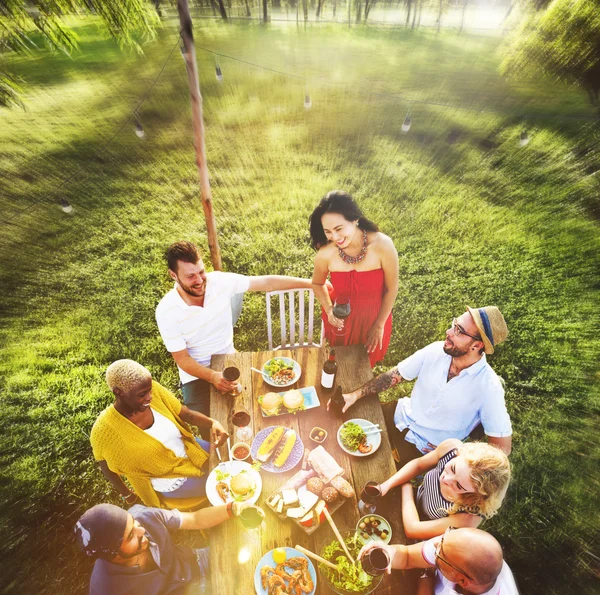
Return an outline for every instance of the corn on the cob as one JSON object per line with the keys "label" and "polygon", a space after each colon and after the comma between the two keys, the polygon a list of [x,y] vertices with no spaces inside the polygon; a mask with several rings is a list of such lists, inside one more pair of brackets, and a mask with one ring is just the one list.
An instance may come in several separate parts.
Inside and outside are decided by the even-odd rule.
{"label": "corn on the cob", "polygon": [[274,450],[281,440],[284,434],[286,427],[279,426],[274,429],[267,437],[261,445],[258,450],[256,458],[258,461],[265,462],[269,459]]}
{"label": "corn on the cob", "polygon": [[274,465],[277,467],[282,467],[287,460],[295,444],[296,440],[296,433],[294,430],[288,429],[285,434],[281,441],[277,451],[275,460],[274,461]]}

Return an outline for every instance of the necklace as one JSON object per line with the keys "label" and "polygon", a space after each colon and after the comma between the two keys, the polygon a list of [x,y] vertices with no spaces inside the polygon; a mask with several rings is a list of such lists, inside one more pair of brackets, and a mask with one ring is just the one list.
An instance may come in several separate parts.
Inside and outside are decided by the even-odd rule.
{"label": "necklace", "polygon": [[362,261],[366,255],[367,247],[367,231],[363,229],[363,244],[360,253],[354,257],[346,254],[342,248],[338,246],[338,252],[343,261],[349,264],[356,264]]}

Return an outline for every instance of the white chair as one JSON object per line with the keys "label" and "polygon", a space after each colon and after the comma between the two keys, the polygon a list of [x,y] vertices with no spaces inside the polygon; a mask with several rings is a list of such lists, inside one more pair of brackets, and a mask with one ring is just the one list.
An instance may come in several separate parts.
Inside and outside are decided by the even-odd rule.
{"label": "white chair", "polygon": [[[311,289],[297,289],[266,292],[266,304],[269,350],[290,349],[301,347],[321,347],[323,339],[323,324],[321,320],[319,339],[315,341],[314,327],[315,296]],[[281,343],[274,348],[273,343],[272,314],[271,301],[272,297],[279,297],[279,316],[281,332]],[[320,308],[317,304],[320,313]]]}

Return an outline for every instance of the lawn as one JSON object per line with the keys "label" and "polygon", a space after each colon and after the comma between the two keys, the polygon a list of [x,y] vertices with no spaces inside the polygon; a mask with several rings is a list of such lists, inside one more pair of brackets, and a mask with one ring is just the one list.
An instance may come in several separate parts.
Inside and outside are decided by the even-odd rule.
{"label": "lawn", "polygon": [[[500,39],[370,28],[228,25],[203,21],[196,32],[211,178],[224,270],[248,274],[312,274],[307,218],[321,196],[330,189],[345,188],[394,241],[400,256],[400,289],[394,312],[394,332],[383,370],[440,336],[466,305],[498,304],[507,319],[511,337],[489,360],[507,383],[507,405],[514,424],[513,482],[501,513],[483,526],[499,538],[524,593],[597,593],[598,513],[598,303],[600,240],[598,229],[598,128],[584,94],[543,80],[508,82],[498,76]],[[142,362],[162,384],[176,390],[178,374],[158,335],[153,310],[170,285],[162,255],[168,243],[180,239],[196,240],[208,253],[193,152],[185,69],[176,45],[174,22],[168,23],[143,58],[123,53],[90,20],[74,22],[81,39],[81,51],[72,57],[40,51],[10,61],[10,68],[25,80],[26,111],[3,111],[0,130],[1,236],[0,433],[3,556],[0,565],[4,592],[63,594],[85,592],[90,567],[71,541],[72,523],[92,503],[117,500],[93,463],[88,435],[97,414],[112,401],[102,376],[111,361],[125,356]],[[236,331],[237,349],[266,349],[264,296],[249,295]],[[147,135],[138,140],[128,119],[167,64],[138,112]],[[200,47],[226,55],[219,59],[225,81],[216,82],[214,56]],[[520,149],[517,138],[526,124],[532,141]],[[56,202],[64,197],[75,207],[66,216]],[[400,128],[409,108],[413,124],[407,135]],[[307,88],[313,102],[310,111],[302,107]],[[411,390],[403,386],[387,400]]]}

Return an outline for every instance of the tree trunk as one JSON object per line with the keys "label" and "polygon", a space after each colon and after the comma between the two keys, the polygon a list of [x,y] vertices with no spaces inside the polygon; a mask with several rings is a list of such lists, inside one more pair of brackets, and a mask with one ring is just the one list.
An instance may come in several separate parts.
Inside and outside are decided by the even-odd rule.
{"label": "tree trunk", "polygon": [[408,27],[410,20],[411,10],[412,4],[412,0],[407,0],[407,14],[406,18],[405,27]]}
{"label": "tree trunk", "polygon": [[316,13],[316,17],[319,18],[321,14],[321,12],[324,2],[324,0],[318,0],[317,5]]}
{"label": "tree trunk", "polygon": [[415,0],[413,8],[413,14],[411,28],[413,31],[415,28],[417,15],[419,3],[419,0]]}
{"label": "tree trunk", "polygon": [[303,11],[305,25],[307,23],[308,19],[308,0],[302,0],[303,4]]}
{"label": "tree trunk", "polygon": [[336,14],[337,0],[333,0],[333,17],[335,20]]}
{"label": "tree trunk", "polygon": [[268,12],[268,0],[263,0],[263,21],[265,24],[268,23],[269,19]]}
{"label": "tree trunk", "polygon": [[375,3],[377,1],[375,0],[365,0],[364,21],[366,24],[370,11]]}
{"label": "tree trunk", "polygon": [[419,5],[417,23],[417,28],[420,27],[421,24],[422,12],[424,0],[420,0]]}
{"label": "tree trunk", "polygon": [[212,203],[212,197],[207,166],[204,136],[204,127],[202,109],[202,97],[200,91],[193,34],[192,21],[189,12],[188,0],[178,0],[177,5],[180,22],[180,30],[184,48],[183,56],[185,61],[189,84],[195,152],[200,182],[201,198],[207,229],[208,241],[212,263],[215,270],[222,270],[222,264]]}
{"label": "tree trunk", "polygon": [[225,21],[228,18],[225,5],[223,0],[217,0],[218,4],[218,8],[221,16]]}
{"label": "tree trunk", "polygon": [[248,0],[245,0],[246,14],[247,17],[251,17],[251,13],[249,5]]}
{"label": "tree trunk", "polygon": [[443,4],[443,0],[439,0],[438,12],[437,25],[437,33],[441,32],[440,31],[441,25],[441,21]]}
{"label": "tree trunk", "polygon": [[362,18],[362,0],[356,0],[356,23],[360,25]]}
{"label": "tree trunk", "polygon": [[468,0],[464,0],[463,8],[461,18],[461,22],[459,30],[459,34],[460,33],[463,31],[465,16],[466,11],[468,4]]}

